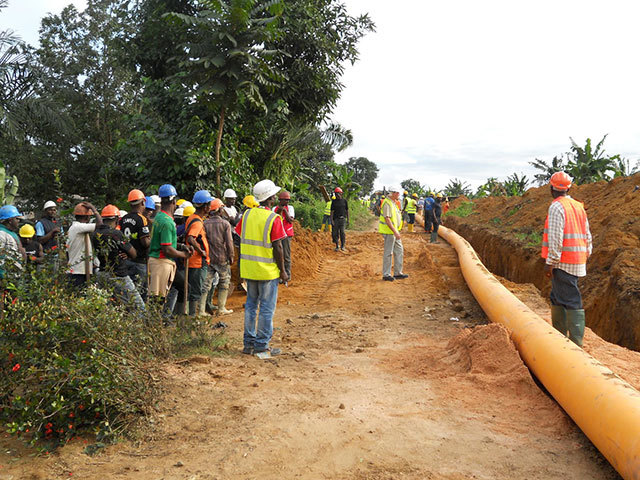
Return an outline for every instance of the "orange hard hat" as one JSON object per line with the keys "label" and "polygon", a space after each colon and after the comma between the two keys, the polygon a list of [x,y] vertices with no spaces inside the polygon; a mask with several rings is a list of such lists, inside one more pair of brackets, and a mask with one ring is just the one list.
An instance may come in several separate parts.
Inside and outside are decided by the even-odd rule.
{"label": "orange hard hat", "polygon": [[550,179],[550,183],[552,187],[556,190],[561,191],[567,191],[572,185],[572,178],[566,173],[561,171],[553,174]]}
{"label": "orange hard hat", "polygon": [[101,216],[104,217],[119,217],[119,208],[113,205],[107,205],[102,209]]}
{"label": "orange hard hat", "polygon": [[92,215],[92,211],[83,204],[85,203],[79,203],[74,207],[73,214],[77,216],[90,216]]}
{"label": "orange hard hat", "polygon": [[211,211],[215,211],[217,210],[224,205],[222,201],[220,199],[216,198],[210,202],[210,209]]}
{"label": "orange hard hat", "polygon": [[128,202],[131,203],[136,203],[145,199],[145,195],[142,191],[137,189],[134,189],[129,192],[128,197]]}

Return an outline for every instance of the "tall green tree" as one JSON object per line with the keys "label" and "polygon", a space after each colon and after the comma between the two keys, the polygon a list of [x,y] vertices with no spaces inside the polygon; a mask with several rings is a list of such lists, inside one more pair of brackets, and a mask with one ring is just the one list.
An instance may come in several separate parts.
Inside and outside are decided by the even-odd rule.
{"label": "tall green tree", "polygon": [[414,179],[405,179],[400,184],[402,188],[410,193],[410,194],[415,193],[419,196],[424,196],[426,192],[425,187],[418,181]]}
{"label": "tall green tree", "polygon": [[379,169],[376,164],[365,157],[350,157],[348,161],[344,164],[347,169],[353,172],[353,180],[361,186],[360,195],[369,195],[373,190],[373,186],[375,181],[378,176]]}
{"label": "tall green tree", "polygon": [[472,192],[471,188],[469,184],[457,178],[455,178],[450,180],[448,184],[445,186],[444,193],[447,196],[470,196]]}
{"label": "tall green tree", "polygon": [[621,159],[619,155],[607,156],[603,146],[607,136],[606,134],[593,149],[591,142],[591,138],[587,138],[584,147],[580,146],[571,138],[571,149],[566,169],[567,173],[572,176],[574,180],[577,184],[590,183],[602,180],[610,180],[617,168],[617,161]]}

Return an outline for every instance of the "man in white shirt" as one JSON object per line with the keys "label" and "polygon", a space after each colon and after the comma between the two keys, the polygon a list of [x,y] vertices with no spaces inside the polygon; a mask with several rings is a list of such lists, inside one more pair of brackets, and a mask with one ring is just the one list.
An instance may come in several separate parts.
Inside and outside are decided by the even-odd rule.
{"label": "man in white shirt", "polygon": [[[95,206],[88,202],[82,202],[74,208],[74,214],[76,219],[69,228],[67,244],[68,267],[67,274],[72,285],[76,287],[83,287],[86,283],[86,276],[85,259],[88,258],[89,274],[93,273],[92,251],[91,242],[85,242],[85,237],[95,231],[95,227],[103,223],[100,215]],[[92,215],[96,217],[96,224],[89,223]]]}
{"label": "man in white shirt", "polygon": [[223,210],[222,217],[227,219],[234,228],[237,224],[239,219],[238,216],[238,211],[235,206],[237,198],[236,192],[232,189],[227,189],[223,194],[223,199],[224,205]]}

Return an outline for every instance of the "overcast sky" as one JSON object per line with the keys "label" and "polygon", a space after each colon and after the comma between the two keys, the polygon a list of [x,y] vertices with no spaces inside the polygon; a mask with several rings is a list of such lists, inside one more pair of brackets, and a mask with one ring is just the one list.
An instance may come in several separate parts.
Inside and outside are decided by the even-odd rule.
{"label": "overcast sky", "polygon": [[[588,136],[596,142],[607,132],[606,152],[618,153],[634,161],[640,158],[640,127],[637,120],[640,110],[637,20],[640,16],[640,2],[633,0],[599,1],[585,0],[538,0],[534,2],[507,0],[400,0],[393,2],[378,0],[345,0],[351,14],[368,12],[378,28],[360,43],[360,61],[348,69],[343,79],[346,88],[332,118],[353,131],[355,144],[337,157],[342,162],[353,156],[366,156],[381,168],[377,186],[395,184],[410,177],[434,188],[443,188],[450,178],[459,177],[475,187],[491,176],[502,178],[513,172],[533,174],[528,162],[538,157],[547,160],[569,149],[570,136],[582,145]],[[11,28],[32,44],[36,42],[39,19],[48,12],[59,12],[70,0],[10,0],[10,7],[0,14],[0,28]],[[87,3],[83,0],[73,1],[81,9]]]}

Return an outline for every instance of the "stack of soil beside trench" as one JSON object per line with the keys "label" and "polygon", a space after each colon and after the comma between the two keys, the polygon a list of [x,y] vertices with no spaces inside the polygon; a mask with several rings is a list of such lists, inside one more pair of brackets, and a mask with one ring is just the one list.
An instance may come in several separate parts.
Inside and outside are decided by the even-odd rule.
{"label": "stack of soil beside trench", "polygon": [[[588,275],[580,280],[586,314],[587,325],[605,340],[640,351],[640,190],[634,191],[636,185],[640,183],[640,173],[630,177],[621,177],[610,181],[572,187],[570,195],[585,204],[593,237],[593,253],[588,262]],[[550,283],[543,274],[543,262],[540,258],[540,241],[549,204],[552,200],[548,186],[530,189],[521,197],[492,197],[475,200],[472,214],[465,218],[451,216],[446,218],[445,224],[467,239],[491,271],[517,283],[533,283],[547,296],[550,290]],[[466,200],[461,198],[454,201],[453,208]]]}

